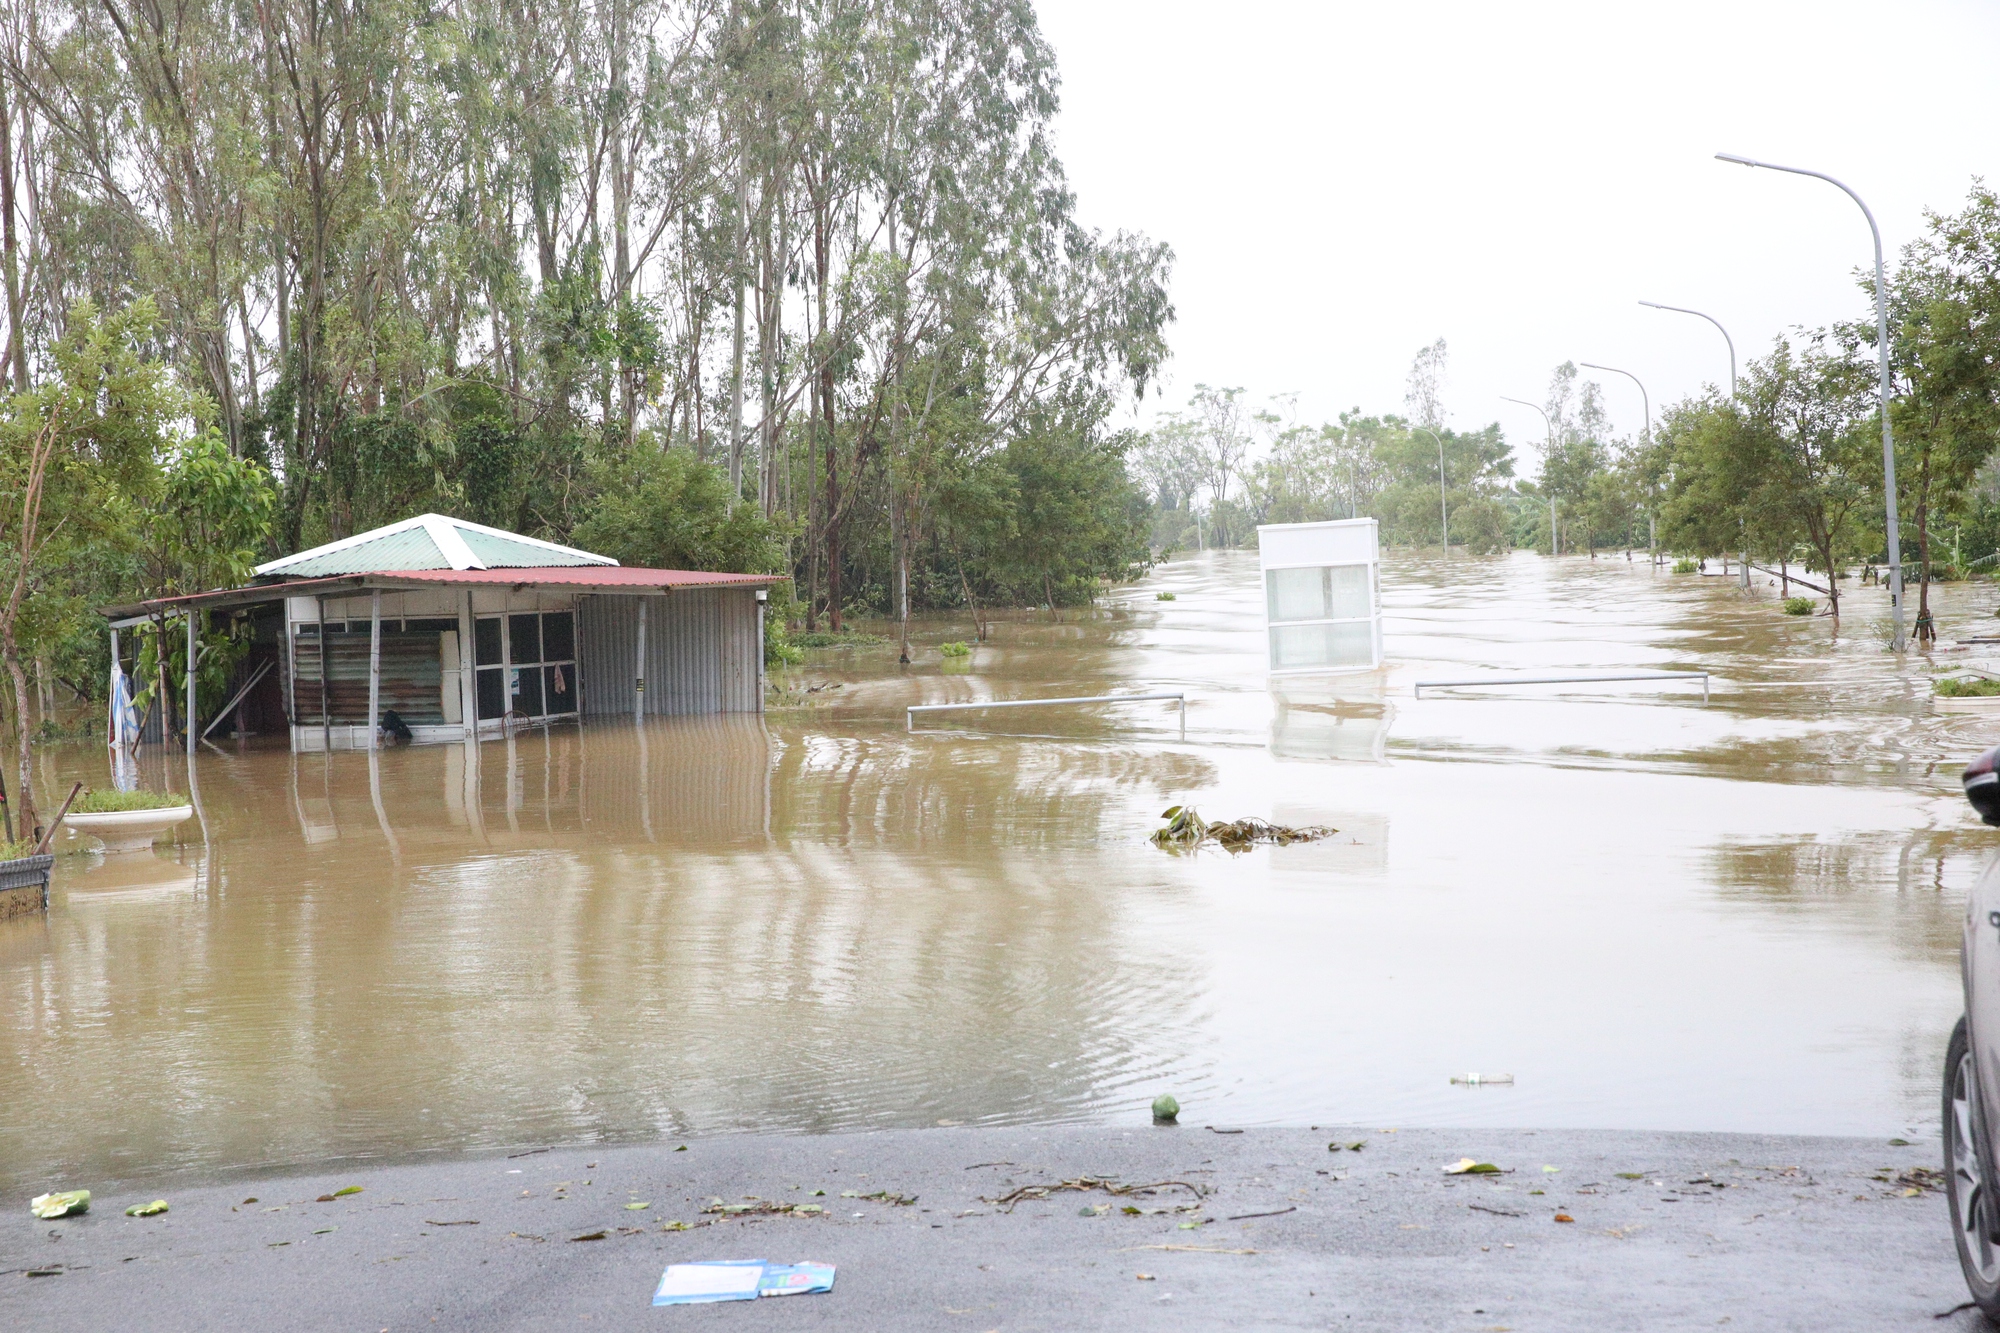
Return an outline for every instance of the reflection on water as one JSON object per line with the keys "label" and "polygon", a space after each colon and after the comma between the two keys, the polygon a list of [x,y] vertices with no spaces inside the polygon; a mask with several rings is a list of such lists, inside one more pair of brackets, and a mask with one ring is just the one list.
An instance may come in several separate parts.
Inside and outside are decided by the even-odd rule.
{"label": "reflection on water", "polygon": [[[1956,913],[1992,841],[1955,796],[1954,764],[1986,743],[1987,721],[1930,709],[1923,666],[1882,652],[1865,589],[1842,637],[1722,586],[1611,560],[1392,561],[1385,572],[1386,669],[1315,683],[1266,681],[1254,555],[1177,560],[1090,613],[1003,620],[969,660],[896,667],[894,646],[836,651],[792,674],[799,707],[767,715],[532,729],[482,743],[296,756],[254,742],[202,752],[196,775],[200,815],[149,856],[63,858],[48,918],[0,925],[1,1179],[13,1187],[362,1156],[730,1130],[1077,1120],[1135,1114],[1169,1088],[1204,1122],[1407,1121],[1890,1133],[1930,1115],[1932,1068],[1955,1008]],[[1716,698],[1624,686],[1411,699],[1410,682],[1440,673],[1701,665],[1717,673]],[[1163,806],[1185,800],[1209,814],[1338,826],[1328,843],[1168,858],[1144,841]],[[964,715],[979,727],[905,733],[908,703],[1186,689],[1189,741],[1169,704]],[[83,747],[48,757],[45,784],[107,780],[101,752]],[[1937,594],[1947,638],[1988,593],[1948,587]],[[183,759],[151,751],[141,783],[188,791]],[[1452,1089],[1452,1071],[1513,1071],[1514,1090]],[[941,622],[926,641],[973,637]]]}

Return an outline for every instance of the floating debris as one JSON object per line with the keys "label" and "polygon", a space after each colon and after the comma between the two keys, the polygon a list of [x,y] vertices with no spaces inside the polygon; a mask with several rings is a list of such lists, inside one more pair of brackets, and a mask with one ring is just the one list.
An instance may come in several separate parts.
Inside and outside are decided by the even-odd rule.
{"label": "floating debris", "polygon": [[1207,1192],[1202,1186],[1181,1180],[1165,1180],[1143,1184],[1123,1185],[1114,1179],[1082,1176],[1046,1185],[1028,1185],[1019,1187],[1000,1197],[982,1200],[1009,1209],[1022,1200],[1046,1200],[1054,1193],[1062,1191],[1083,1191],[1102,1190],[1114,1196],[1153,1194],[1167,1188],[1183,1188],[1193,1193],[1197,1201],[1196,1208]]}
{"label": "floating debris", "polygon": [[157,1199],[148,1203],[129,1206],[124,1210],[126,1216],[141,1217],[148,1217],[163,1214],[169,1211],[169,1203],[163,1199]]}
{"label": "floating debris", "polygon": [[[701,1213],[732,1217],[761,1216],[815,1216],[824,1214],[824,1207],[816,1204],[797,1204],[759,1199],[731,1205],[718,1198],[711,1198],[707,1205],[701,1209]],[[891,1201],[915,1202],[897,1197]],[[883,1197],[876,1195],[867,1197]]]}
{"label": "floating debris", "polygon": [[1162,1094],[1156,1098],[1152,1104],[1152,1115],[1155,1123],[1171,1123],[1176,1121],[1180,1108],[1177,1099],[1170,1094]]}
{"label": "floating debris", "polygon": [[31,1199],[31,1213],[38,1219],[48,1220],[87,1213],[91,1200],[91,1192],[87,1190],[51,1192]]}
{"label": "floating debris", "polygon": [[1478,1161],[1469,1157],[1464,1157],[1455,1163],[1442,1167],[1444,1174],[1501,1174],[1506,1172],[1492,1163]]}
{"label": "floating debris", "polygon": [[1166,824],[1151,835],[1151,841],[1164,849],[1177,852],[1194,850],[1212,840],[1232,853],[1250,850],[1258,843],[1286,845],[1323,839],[1339,831],[1329,826],[1286,826],[1251,817],[1231,821],[1211,823],[1202,819],[1193,807],[1175,805],[1161,813]]}

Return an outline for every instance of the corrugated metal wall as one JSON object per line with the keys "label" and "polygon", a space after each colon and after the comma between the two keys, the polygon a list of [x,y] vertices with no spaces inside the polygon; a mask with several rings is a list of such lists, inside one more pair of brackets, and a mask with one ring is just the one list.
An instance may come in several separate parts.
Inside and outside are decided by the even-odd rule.
{"label": "corrugated metal wall", "polygon": [[[759,668],[761,653],[754,591],[746,589],[698,589],[647,598],[645,713],[653,715],[682,715],[761,711]],[[583,711],[592,716],[632,712],[638,597],[597,594],[579,601],[577,621],[579,668],[583,684]]]}

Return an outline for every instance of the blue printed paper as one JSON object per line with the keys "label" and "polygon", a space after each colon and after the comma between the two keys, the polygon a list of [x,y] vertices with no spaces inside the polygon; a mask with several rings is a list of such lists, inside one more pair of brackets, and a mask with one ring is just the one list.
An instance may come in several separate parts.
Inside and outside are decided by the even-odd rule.
{"label": "blue printed paper", "polygon": [[833,1290],[836,1266],[820,1263],[802,1262],[794,1265],[767,1264],[759,1286],[759,1296],[776,1296],[825,1292]]}
{"label": "blue printed paper", "polygon": [[652,1299],[652,1305],[657,1306],[757,1299],[767,1266],[766,1262],[760,1259],[670,1265],[665,1271]]}

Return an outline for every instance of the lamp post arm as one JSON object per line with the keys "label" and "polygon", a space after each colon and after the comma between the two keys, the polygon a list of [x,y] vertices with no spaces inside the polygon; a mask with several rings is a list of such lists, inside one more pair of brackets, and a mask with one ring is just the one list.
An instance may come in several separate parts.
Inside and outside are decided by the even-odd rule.
{"label": "lamp post arm", "polygon": [[1639,304],[1651,308],[1694,315],[1710,322],[1723,335],[1729,353],[1730,369],[1731,397],[1735,398],[1737,391],[1737,360],[1732,338],[1720,321],[1701,311],[1650,301],[1641,300]]}
{"label": "lamp post arm", "polygon": [[1623,375],[1632,380],[1641,393],[1644,412],[1646,442],[1650,444],[1651,427],[1650,408],[1650,398],[1643,384],[1636,375],[1627,370],[1591,363],[1578,363],[1580,366]]}
{"label": "lamp post arm", "polygon": [[1421,426],[1415,428],[1431,436],[1438,445],[1440,478],[1441,548],[1441,553],[1448,556],[1448,508],[1446,484],[1446,467],[1445,450],[1441,437],[1433,430]]}
{"label": "lamp post arm", "polygon": [[[1548,459],[1552,458],[1555,441],[1552,422],[1547,412],[1537,404],[1500,394],[1501,400],[1533,408],[1544,418],[1547,443],[1545,449],[1545,473]],[[1551,547],[1552,558],[1559,554],[1559,547],[1555,496],[1553,488],[1545,474],[1543,483],[1550,509]]]}
{"label": "lamp post arm", "polygon": [[1881,414],[1884,462],[1886,553],[1890,568],[1894,648],[1900,653],[1906,646],[1897,492],[1890,405],[1892,391],[1889,355],[1886,284],[1881,233],[1872,212],[1857,192],[1840,180],[1823,172],[1777,164],[1720,152],[1715,156],[1722,161],[1816,178],[1836,186],[1854,201],[1867,219],[1873,240],[1878,337],[1879,409]]}

